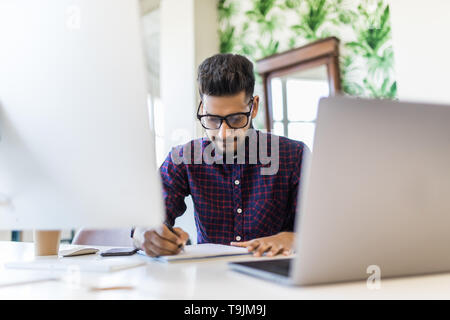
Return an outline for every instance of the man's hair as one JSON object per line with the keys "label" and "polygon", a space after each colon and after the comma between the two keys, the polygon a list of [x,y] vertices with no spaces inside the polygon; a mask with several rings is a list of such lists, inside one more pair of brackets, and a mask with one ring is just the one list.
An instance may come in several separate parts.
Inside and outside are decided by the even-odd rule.
{"label": "man's hair", "polygon": [[217,54],[204,60],[198,68],[198,78],[197,78],[200,96],[203,99],[203,95],[220,96],[228,96],[235,95],[243,91],[245,91],[247,99],[253,95],[255,83],[255,77],[253,71],[253,63],[243,56],[236,54]]}

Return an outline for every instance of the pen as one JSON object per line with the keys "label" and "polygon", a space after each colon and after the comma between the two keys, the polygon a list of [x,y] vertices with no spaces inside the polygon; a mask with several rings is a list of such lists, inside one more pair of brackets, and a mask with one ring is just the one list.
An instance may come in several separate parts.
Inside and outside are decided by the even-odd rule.
{"label": "pen", "polygon": [[[166,221],[165,220],[164,224],[171,232],[178,236],[178,235],[170,224]],[[186,243],[186,245],[190,245],[191,243],[190,239],[188,239]],[[181,244],[177,247],[181,248],[182,246],[182,244]]]}

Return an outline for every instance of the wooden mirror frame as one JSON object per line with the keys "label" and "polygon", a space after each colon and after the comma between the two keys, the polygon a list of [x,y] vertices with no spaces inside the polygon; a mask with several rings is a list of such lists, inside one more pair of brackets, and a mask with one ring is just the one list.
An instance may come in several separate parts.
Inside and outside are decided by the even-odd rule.
{"label": "wooden mirror frame", "polygon": [[328,81],[330,92],[330,96],[341,93],[341,85],[339,63],[339,39],[335,37],[329,37],[292,50],[266,57],[257,61],[257,70],[262,79],[263,84],[265,107],[265,122],[267,131],[271,133],[273,126],[273,119],[271,89],[271,80],[276,77],[284,76],[289,74],[323,65],[327,66]]}

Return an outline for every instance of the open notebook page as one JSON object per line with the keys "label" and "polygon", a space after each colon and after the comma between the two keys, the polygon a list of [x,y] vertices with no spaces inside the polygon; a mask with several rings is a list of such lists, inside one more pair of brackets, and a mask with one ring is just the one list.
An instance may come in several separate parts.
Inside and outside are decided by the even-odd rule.
{"label": "open notebook page", "polygon": [[[172,261],[199,259],[219,257],[229,256],[244,255],[250,254],[246,248],[237,247],[225,245],[207,243],[205,244],[189,245],[185,246],[183,251],[176,255],[165,256],[161,256],[156,259],[169,262]],[[139,255],[140,254],[146,255],[143,251],[139,251]]]}

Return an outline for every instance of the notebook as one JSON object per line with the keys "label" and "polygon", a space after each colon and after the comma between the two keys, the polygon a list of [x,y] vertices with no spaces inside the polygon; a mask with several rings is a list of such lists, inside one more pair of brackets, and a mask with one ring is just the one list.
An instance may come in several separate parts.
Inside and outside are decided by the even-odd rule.
{"label": "notebook", "polygon": [[[176,255],[165,256],[161,256],[153,258],[164,262],[180,261],[201,259],[231,256],[246,255],[250,254],[246,248],[217,244],[206,243],[206,244],[189,245],[185,246],[182,252]],[[137,254],[146,255],[144,251],[140,250]]]}

